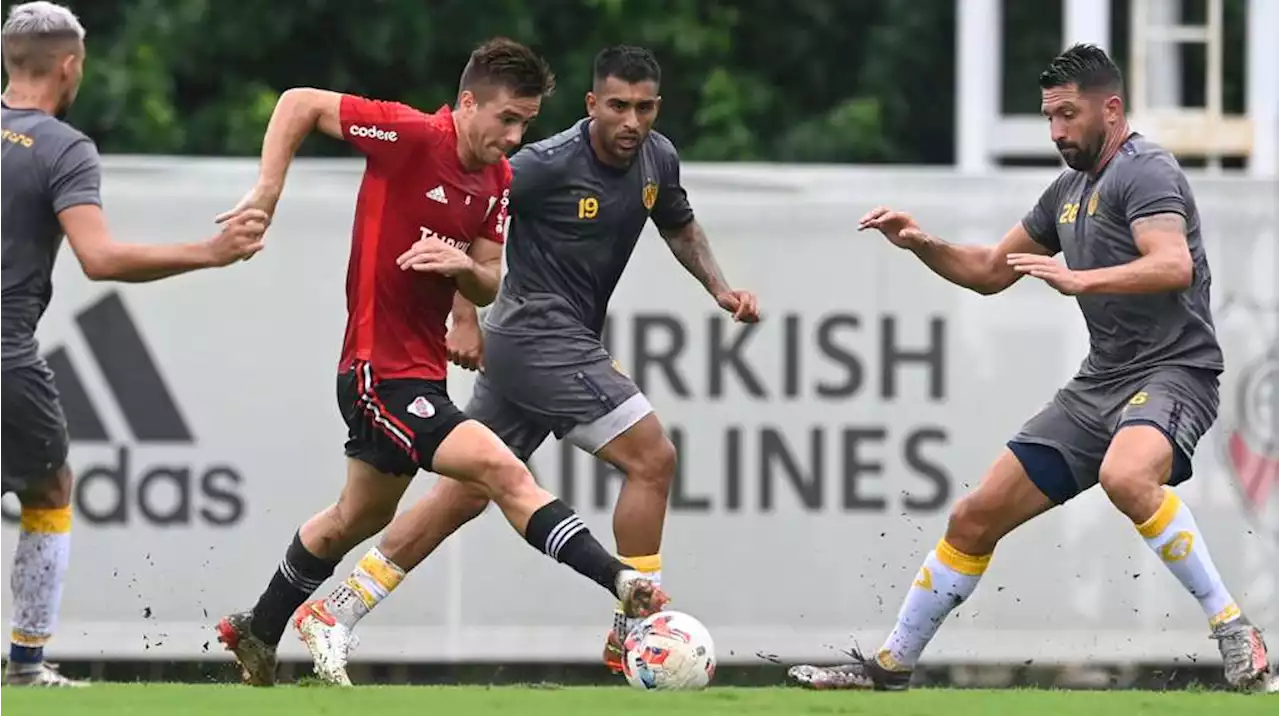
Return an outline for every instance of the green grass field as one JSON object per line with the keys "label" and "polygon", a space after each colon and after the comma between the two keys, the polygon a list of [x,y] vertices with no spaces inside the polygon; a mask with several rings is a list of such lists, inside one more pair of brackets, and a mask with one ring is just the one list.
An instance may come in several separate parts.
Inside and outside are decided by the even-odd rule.
{"label": "green grass field", "polygon": [[2,694],[9,716],[72,714],[102,716],[247,716],[255,713],[276,716],[388,716],[397,714],[551,716],[650,714],[657,716],[854,715],[921,716],[1225,716],[1278,713],[1277,696],[1213,692],[1091,692],[1012,690],[1007,691],[922,689],[904,693],[815,693],[783,688],[714,688],[698,693],[644,693],[624,687],[360,687],[352,689],[287,686],[265,689],[220,685],[139,684],[135,685],[102,684],[79,690],[27,690],[11,688]]}

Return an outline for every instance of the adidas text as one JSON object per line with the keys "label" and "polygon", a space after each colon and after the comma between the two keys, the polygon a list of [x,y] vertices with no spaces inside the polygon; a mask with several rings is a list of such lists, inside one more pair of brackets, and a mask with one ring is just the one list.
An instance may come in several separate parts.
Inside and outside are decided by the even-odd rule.
{"label": "adidas text", "polygon": [[[228,527],[238,523],[245,517],[246,507],[244,498],[240,493],[244,478],[233,468],[226,465],[216,465],[203,468],[177,461],[157,461],[139,465],[135,449],[125,446],[117,446],[113,459],[95,460],[82,467],[74,484],[73,501],[77,520],[104,527],[144,524],[160,527],[178,527],[202,524],[214,527]],[[15,523],[18,516],[5,509],[4,522]]]}
{"label": "adidas text", "polygon": [[349,129],[349,133],[353,136],[395,143],[398,139],[398,135],[396,131],[385,131],[375,126],[350,125]]}

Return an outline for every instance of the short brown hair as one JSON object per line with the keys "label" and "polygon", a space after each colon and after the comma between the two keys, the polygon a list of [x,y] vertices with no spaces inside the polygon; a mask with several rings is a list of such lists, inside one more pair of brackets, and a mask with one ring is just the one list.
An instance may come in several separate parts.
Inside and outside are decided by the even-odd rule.
{"label": "short brown hair", "polygon": [[497,37],[487,41],[473,51],[461,75],[459,93],[468,89],[474,93],[485,88],[504,88],[518,98],[544,97],[549,95],[555,90],[556,82],[555,75],[546,61],[527,46],[505,37]]}

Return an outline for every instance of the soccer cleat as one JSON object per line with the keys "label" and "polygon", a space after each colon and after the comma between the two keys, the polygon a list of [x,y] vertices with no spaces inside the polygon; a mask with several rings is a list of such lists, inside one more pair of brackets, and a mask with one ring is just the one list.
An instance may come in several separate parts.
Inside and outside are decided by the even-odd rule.
{"label": "soccer cleat", "polygon": [[617,578],[617,594],[623,613],[628,617],[642,619],[660,611],[666,607],[670,599],[663,590],[638,572],[630,570],[620,572]]}
{"label": "soccer cleat", "polygon": [[790,668],[787,673],[787,678],[790,684],[813,690],[856,690],[903,691],[908,689],[912,672],[907,670],[890,670],[881,665],[877,659],[867,659],[855,649],[851,652],[854,662],[849,664],[830,666],[798,665]]}
{"label": "soccer cleat", "polygon": [[623,640],[616,630],[612,629],[607,633],[606,642],[603,653],[603,661],[606,667],[611,673],[620,674],[624,673],[624,666],[623,662],[625,654],[625,649],[623,645]]}
{"label": "soccer cleat", "polygon": [[337,621],[325,606],[324,600],[314,600],[304,604],[295,612],[292,620],[301,640],[305,643],[313,659],[315,675],[325,682],[340,686],[352,686],[346,670],[349,653],[355,648],[356,640],[350,629]]}
{"label": "soccer cleat", "polygon": [[229,615],[221,619],[216,627],[217,639],[227,650],[232,652],[241,669],[242,681],[251,686],[273,686],[276,681],[276,647],[267,644],[250,632],[252,613],[247,611]]}
{"label": "soccer cleat", "polygon": [[1242,690],[1251,690],[1266,685],[1270,673],[1268,652],[1260,630],[1242,616],[1230,622],[1216,626],[1213,630],[1211,638],[1217,640],[1223,661],[1224,677],[1231,687]]}
{"label": "soccer cleat", "polygon": [[45,661],[37,665],[21,668],[15,668],[15,664],[11,661],[7,666],[3,681],[4,686],[60,688],[68,687],[75,688],[89,686],[89,682],[71,679],[60,674],[56,665]]}
{"label": "soccer cleat", "polygon": [[632,570],[625,570],[618,575],[617,590],[622,614],[616,615],[614,627],[607,633],[603,656],[604,664],[609,671],[619,674],[623,672],[623,660],[625,655],[624,642],[628,625],[636,619],[643,619],[664,609],[671,602],[667,594],[651,581],[640,573]]}

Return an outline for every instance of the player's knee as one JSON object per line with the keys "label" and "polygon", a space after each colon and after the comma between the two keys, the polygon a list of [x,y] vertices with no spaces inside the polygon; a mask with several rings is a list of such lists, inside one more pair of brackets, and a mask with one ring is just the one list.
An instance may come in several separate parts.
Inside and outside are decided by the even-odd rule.
{"label": "player's knee", "polygon": [[950,515],[946,535],[947,542],[964,554],[979,555],[990,554],[1007,531],[1002,525],[999,507],[979,491],[965,496],[956,503]]}
{"label": "player's knee", "polygon": [[332,536],[335,542],[343,543],[363,541],[384,529],[395,516],[397,503],[387,503],[380,501],[366,501],[362,502],[346,499],[340,499],[331,509],[336,534]]}
{"label": "player's knee", "polygon": [[449,481],[447,496],[448,504],[452,505],[454,510],[459,516],[466,515],[468,520],[482,513],[490,501],[490,494],[483,486],[455,481]]}
{"label": "player's knee", "polygon": [[1099,471],[1099,484],[1112,503],[1123,511],[1127,511],[1131,506],[1140,501],[1154,489],[1158,489],[1160,483],[1158,476],[1154,475],[1143,465],[1135,463],[1118,456],[1112,455],[1104,462]]}
{"label": "player's knee", "polygon": [[677,454],[673,444],[664,434],[659,440],[655,440],[653,445],[639,454],[628,467],[626,472],[628,480],[636,480],[659,487],[664,490],[669,490],[674,478],[677,465]]}

